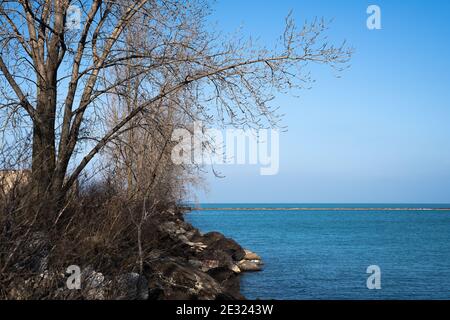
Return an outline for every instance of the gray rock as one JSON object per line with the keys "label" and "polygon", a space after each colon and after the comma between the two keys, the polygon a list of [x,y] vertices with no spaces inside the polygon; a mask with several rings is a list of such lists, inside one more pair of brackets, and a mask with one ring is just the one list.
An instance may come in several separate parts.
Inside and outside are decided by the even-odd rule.
{"label": "gray rock", "polygon": [[227,238],[223,235],[217,232],[211,232],[206,234],[202,237],[201,241],[207,245],[209,249],[222,251],[226,253],[231,256],[233,260],[238,261],[244,259],[245,255],[245,251],[237,242],[232,239]]}
{"label": "gray rock", "polygon": [[206,272],[212,269],[217,268],[220,266],[220,261],[218,260],[205,260],[201,261],[202,265],[201,266],[201,270],[204,272]]}
{"label": "gray rock", "polygon": [[181,228],[177,230],[176,229],[176,234],[185,234],[186,232],[186,230],[182,228]]}
{"label": "gray rock", "polygon": [[245,250],[245,255],[244,259],[247,260],[257,260],[261,261],[262,260],[260,256],[253,252],[249,250],[245,249],[244,252]]}
{"label": "gray rock", "polygon": [[152,298],[163,300],[189,300],[193,299],[200,300],[214,300],[223,290],[219,283],[210,276],[192,265],[192,261],[188,263],[177,259],[169,258],[171,259],[161,259],[147,264],[145,270],[145,274],[149,280],[149,288],[157,288],[157,295],[152,292]]}
{"label": "gray rock", "polygon": [[176,231],[176,226],[175,222],[171,221],[169,221],[160,225],[160,229],[170,234],[175,233]]}
{"label": "gray rock", "polygon": [[27,239],[21,243],[17,243],[19,250],[23,250],[22,256],[27,257],[15,265],[16,268],[20,270],[27,270],[28,272],[41,274],[45,272],[48,268],[49,250],[50,246],[48,237],[42,232],[35,232],[31,233]]}
{"label": "gray rock", "polygon": [[107,284],[105,278],[103,274],[94,270],[90,265],[82,270],[81,277],[82,283],[81,281],[81,286],[83,293],[84,297],[88,300],[106,300],[106,294]]}
{"label": "gray rock", "polygon": [[191,259],[187,262],[189,262],[189,264],[196,268],[201,269],[202,267],[202,262],[196,259]]}
{"label": "gray rock", "polygon": [[243,260],[238,263],[238,265],[239,269],[244,272],[252,272],[261,271],[262,269],[260,264],[249,260]]}
{"label": "gray rock", "polygon": [[145,276],[141,275],[137,273],[128,273],[118,276],[116,283],[117,287],[116,289],[118,293],[116,299],[121,300],[147,300],[149,295],[148,282]]}
{"label": "gray rock", "polygon": [[185,235],[181,235],[177,238],[179,238],[179,240],[186,244],[190,244],[191,242]]}

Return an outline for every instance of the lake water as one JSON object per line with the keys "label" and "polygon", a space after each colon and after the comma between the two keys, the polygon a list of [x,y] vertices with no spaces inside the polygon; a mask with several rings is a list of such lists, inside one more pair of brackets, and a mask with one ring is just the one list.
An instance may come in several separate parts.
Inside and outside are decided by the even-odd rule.
{"label": "lake water", "polygon": [[[336,211],[332,208],[411,208],[442,208],[450,205],[358,205],[252,204],[216,205],[203,205],[204,211],[194,211],[186,215],[187,220],[204,232],[218,231],[234,239],[244,247],[256,252],[264,259],[264,271],[257,273],[247,273],[242,276],[242,293],[250,299],[450,299],[450,211],[408,211],[362,210],[358,211],[344,210]],[[369,265],[378,265],[381,270],[381,290],[369,290],[365,284],[369,275],[366,271]],[[224,207],[245,208],[281,208],[326,208],[322,211],[311,211],[305,210],[293,211],[283,210],[271,211],[219,210]]]}

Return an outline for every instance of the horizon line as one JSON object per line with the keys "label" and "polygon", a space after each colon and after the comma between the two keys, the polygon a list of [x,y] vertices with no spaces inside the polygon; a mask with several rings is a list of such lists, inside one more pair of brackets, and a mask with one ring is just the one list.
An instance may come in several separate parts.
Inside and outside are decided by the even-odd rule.
{"label": "horizon line", "polygon": [[382,207],[378,208],[370,207],[365,208],[349,207],[322,208],[316,207],[317,208],[305,207],[272,207],[274,208],[266,207],[246,207],[248,208],[238,207],[233,208],[231,207],[223,207],[209,208],[193,207],[189,210],[196,211],[450,211],[450,208],[444,208],[446,207],[438,208],[423,207],[419,208],[408,207],[398,208],[388,208]]}

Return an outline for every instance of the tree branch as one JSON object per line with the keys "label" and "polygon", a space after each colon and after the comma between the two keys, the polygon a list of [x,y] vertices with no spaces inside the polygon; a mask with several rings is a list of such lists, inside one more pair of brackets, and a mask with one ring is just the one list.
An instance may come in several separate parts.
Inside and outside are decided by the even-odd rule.
{"label": "tree branch", "polygon": [[0,57],[0,69],[4,75],[6,79],[12,88],[19,99],[21,105],[27,112],[32,119],[35,120],[34,113],[35,110],[29,102],[27,98],[22,91],[20,87],[16,82],[14,78],[9,71],[3,60],[1,56]]}

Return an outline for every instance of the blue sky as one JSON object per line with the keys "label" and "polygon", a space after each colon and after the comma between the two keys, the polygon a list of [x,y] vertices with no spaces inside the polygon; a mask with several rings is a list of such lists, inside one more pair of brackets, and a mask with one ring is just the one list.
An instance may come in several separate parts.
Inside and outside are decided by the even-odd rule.
{"label": "blue sky", "polygon": [[[260,176],[258,166],[224,166],[217,168],[227,177],[219,179],[207,174],[208,192],[197,191],[199,202],[326,203],[450,203],[450,40],[450,28],[448,20],[449,1],[361,1],[355,0],[335,1],[313,0],[309,1],[289,0],[273,1],[251,0],[217,0],[213,19],[221,30],[232,32],[242,25],[245,34],[261,38],[261,42],[270,45],[282,32],[285,15],[292,9],[298,23],[318,17],[333,18],[329,36],[338,42],[345,39],[356,49],[350,69],[337,78],[327,68],[313,68],[313,76],[317,81],[311,90],[301,92],[300,97],[281,95],[274,102],[286,114],[283,124],[288,126],[288,132],[280,134],[280,172],[274,176]],[[366,9],[371,3],[380,6],[382,15],[382,30],[367,30],[366,25]]]}

